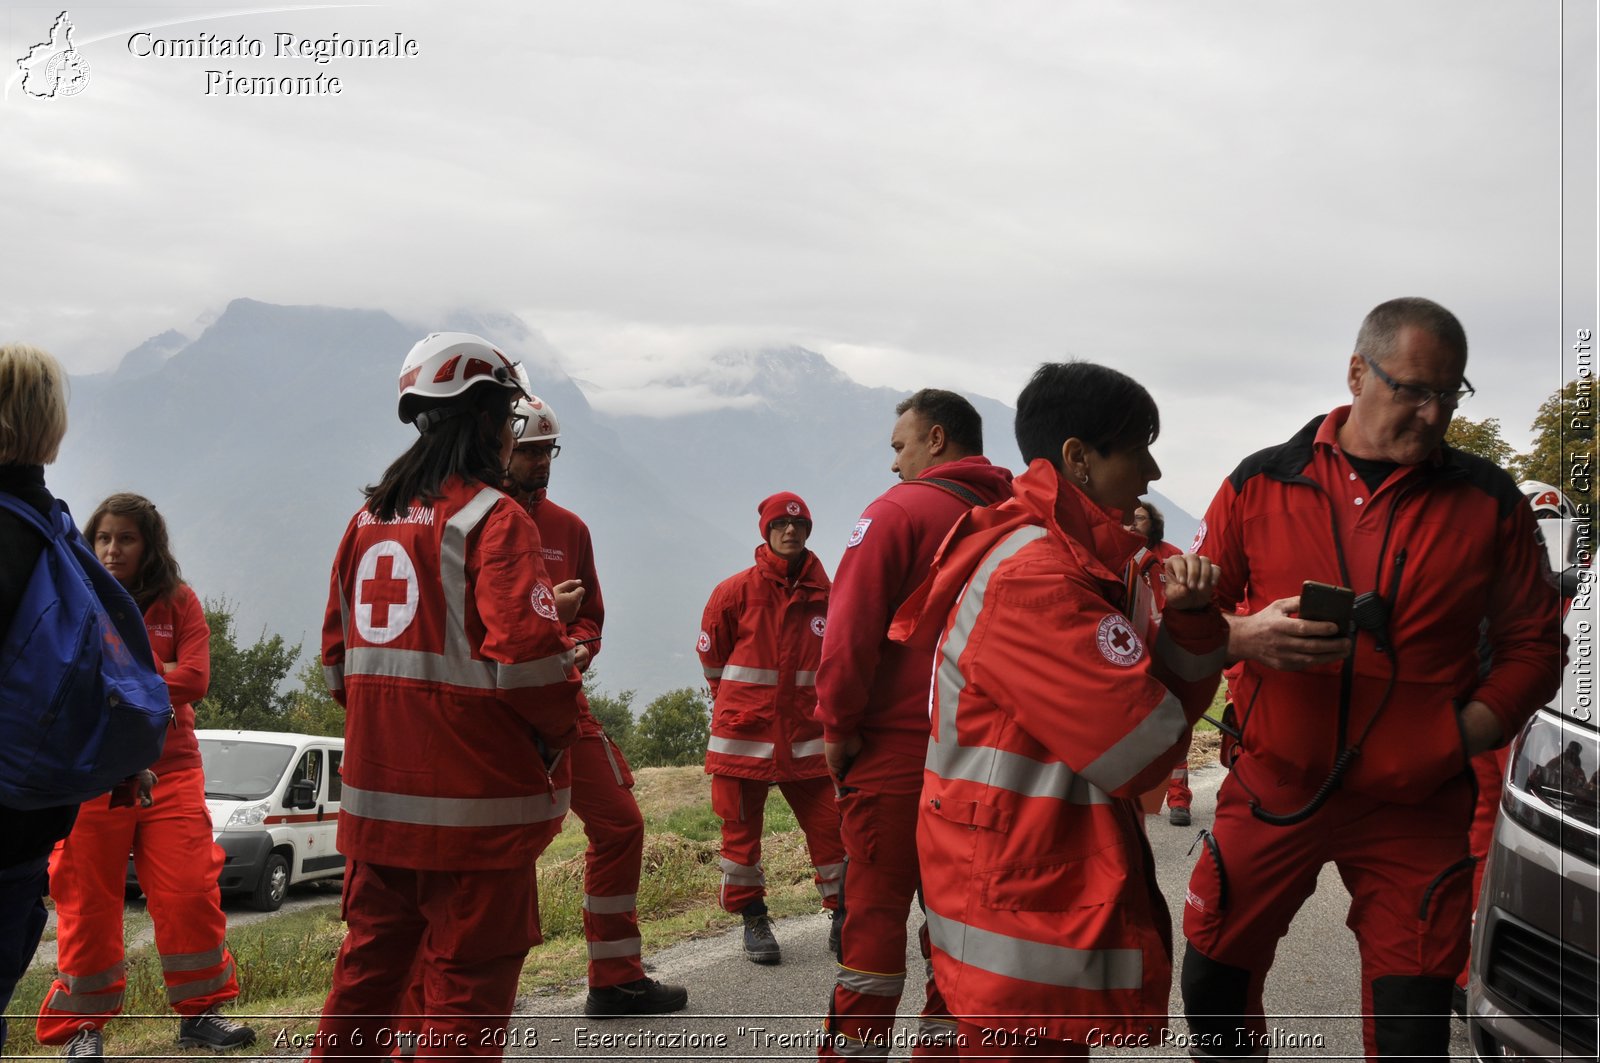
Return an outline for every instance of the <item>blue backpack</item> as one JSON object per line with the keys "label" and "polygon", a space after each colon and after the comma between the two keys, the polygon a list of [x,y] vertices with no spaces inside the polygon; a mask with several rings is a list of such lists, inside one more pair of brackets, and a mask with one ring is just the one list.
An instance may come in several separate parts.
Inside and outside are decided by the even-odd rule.
{"label": "blue backpack", "polygon": [[0,507],[31,523],[47,540],[0,647],[0,804],[15,809],[34,809],[81,803],[104,793],[159,759],[173,712],[166,682],[157,672],[142,615],[128,592],[101,566],[77,530],[65,504],[56,500],[48,521],[37,509],[17,497],[0,491]]}

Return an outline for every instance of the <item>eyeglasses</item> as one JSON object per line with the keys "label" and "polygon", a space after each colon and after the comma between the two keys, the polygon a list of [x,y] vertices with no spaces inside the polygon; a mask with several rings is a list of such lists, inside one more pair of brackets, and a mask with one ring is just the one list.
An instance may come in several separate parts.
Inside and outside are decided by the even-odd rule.
{"label": "eyeglasses", "polygon": [[515,450],[522,453],[536,458],[541,457],[548,457],[553,459],[559,456],[562,447],[558,444],[530,444],[520,444]]}
{"label": "eyeglasses", "polygon": [[514,414],[509,417],[509,424],[513,438],[519,437],[522,433],[526,426],[529,418],[525,415]]}
{"label": "eyeglasses", "polygon": [[1419,409],[1427,407],[1431,402],[1438,400],[1443,408],[1454,409],[1475,394],[1475,390],[1467,379],[1463,376],[1461,389],[1449,391],[1438,391],[1413,384],[1399,382],[1383,370],[1370,356],[1363,354],[1363,358],[1376,376],[1391,389],[1397,401]]}
{"label": "eyeglasses", "polygon": [[779,517],[770,522],[769,530],[786,530],[790,528],[796,528],[803,531],[808,531],[811,526],[811,522],[799,517]]}

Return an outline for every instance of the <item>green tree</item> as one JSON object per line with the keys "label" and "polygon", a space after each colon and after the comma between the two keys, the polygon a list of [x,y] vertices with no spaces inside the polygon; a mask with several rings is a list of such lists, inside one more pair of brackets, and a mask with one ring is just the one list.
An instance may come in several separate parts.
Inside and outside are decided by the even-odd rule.
{"label": "green tree", "polygon": [[636,755],[631,756],[639,766],[681,766],[700,762],[706,752],[710,729],[709,707],[701,692],[690,688],[681,688],[659,696],[647,706],[638,721],[636,729]]}
{"label": "green tree", "polygon": [[1520,479],[1532,479],[1558,486],[1574,505],[1594,502],[1596,385],[1593,376],[1571,380],[1542,403],[1531,426],[1534,437],[1533,449],[1513,460],[1509,470]]}
{"label": "green tree", "polygon": [[195,704],[196,727],[282,730],[290,696],[279,691],[300,655],[300,644],[287,645],[279,634],[268,636],[265,629],[253,645],[241,648],[237,640],[234,622],[235,605],[225,598],[205,600],[204,613],[210,632],[211,677],[207,695]]}
{"label": "green tree", "polygon": [[285,730],[307,734],[333,736],[342,736],[344,732],[345,716],[344,708],[329,693],[320,658],[312,658],[304,664],[297,676],[301,686],[289,694],[283,724]]}
{"label": "green tree", "polygon": [[1512,447],[1502,439],[1499,419],[1491,417],[1478,422],[1457,415],[1453,418],[1444,440],[1453,447],[1486,459],[1504,468],[1515,453]]}
{"label": "green tree", "polygon": [[630,762],[635,761],[637,740],[636,721],[631,705],[637,693],[633,690],[625,690],[615,697],[598,689],[598,673],[592,669],[584,674],[583,687],[591,712],[601,724],[610,738],[623,752]]}

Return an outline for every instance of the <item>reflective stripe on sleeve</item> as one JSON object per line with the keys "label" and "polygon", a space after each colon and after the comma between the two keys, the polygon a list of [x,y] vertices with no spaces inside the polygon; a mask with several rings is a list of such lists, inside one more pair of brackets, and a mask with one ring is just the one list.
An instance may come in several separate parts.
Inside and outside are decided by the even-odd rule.
{"label": "reflective stripe on sleeve", "polygon": [[1060,762],[1039,762],[1015,753],[987,747],[965,747],[942,743],[930,744],[925,766],[942,779],[967,781],[1009,791],[1023,796],[1054,798],[1075,805],[1107,804],[1111,800],[1104,792]]}
{"label": "reflective stripe on sleeve", "polygon": [[770,760],[775,758],[775,743],[733,739],[712,735],[708,742],[708,749],[713,752],[731,756],[740,756],[758,759]]}
{"label": "reflective stripe on sleeve", "polygon": [[927,924],[933,944],[960,963],[1009,978],[1037,984],[1098,991],[1139,989],[1142,982],[1142,958],[1139,949],[1077,949],[1009,937],[948,919],[929,909],[927,913]]}
{"label": "reflective stripe on sleeve", "polygon": [[1159,630],[1155,643],[1153,655],[1175,674],[1180,679],[1186,682],[1196,682],[1220,671],[1226,663],[1226,643],[1208,654],[1195,654],[1183,648],[1169,632],[1164,624]]}
{"label": "reflective stripe on sleeve", "polygon": [[560,653],[517,664],[499,664],[496,669],[496,681],[499,689],[512,689],[544,686],[565,682],[574,666],[575,650],[568,650]]}
{"label": "reflective stripe on sleeve", "polygon": [[1102,789],[1108,791],[1120,788],[1180,740],[1189,725],[1181,703],[1170,691],[1166,691],[1160,702],[1130,732],[1084,769],[1083,775]]}
{"label": "reflective stripe on sleeve", "polygon": [[815,687],[817,674],[815,670],[800,670],[795,673],[795,685],[802,687]]}
{"label": "reflective stripe on sleeve", "polygon": [[729,664],[724,666],[721,678],[725,681],[734,681],[757,685],[777,685],[779,678],[778,670],[749,667]]}
{"label": "reflective stripe on sleeve", "polygon": [[333,666],[324,665],[323,669],[325,684],[330,691],[343,689],[344,683],[344,670],[342,664]]}
{"label": "reflective stripe on sleeve", "polygon": [[343,787],[342,810],[362,818],[431,826],[460,827],[510,826],[545,822],[562,817],[570,807],[571,789],[558,789],[554,795],[538,794],[497,798],[450,798],[368,791],[352,787],[347,781]]}
{"label": "reflective stripe on sleeve", "polygon": [[720,666],[703,666],[703,673],[706,678],[711,679],[719,679],[723,677],[724,669]]}

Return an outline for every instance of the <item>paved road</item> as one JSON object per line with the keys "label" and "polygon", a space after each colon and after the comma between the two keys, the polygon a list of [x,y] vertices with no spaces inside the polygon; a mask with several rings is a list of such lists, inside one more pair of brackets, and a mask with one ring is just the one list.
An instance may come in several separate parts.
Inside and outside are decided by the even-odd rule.
{"label": "paved road", "polygon": [[[519,1003],[520,1016],[509,1032],[507,1057],[554,1059],[814,1059],[821,1016],[834,978],[834,965],[825,948],[828,919],[820,914],[781,920],[777,933],[785,954],[782,966],[760,967],[743,959],[739,932],[684,943],[649,957],[654,977],[690,986],[690,1011],[650,1020],[592,1020],[582,1017],[583,994],[528,998]],[[1266,993],[1270,1024],[1292,1038],[1316,1041],[1302,1048],[1281,1047],[1273,1051],[1275,1058],[1358,1059],[1361,1053],[1356,951],[1353,936],[1344,925],[1349,896],[1330,868],[1282,944]],[[1198,827],[1210,825],[1215,793],[1224,773],[1214,766],[1194,771],[1191,782],[1197,796],[1193,828],[1175,828],[1158,818],[1147,819],[1163,891],[1172,907],[1175,925],[1182,926],[1179,907],[1193,859],[1188,851]],[[1459,1059],[1470,1059],[1463,1025],[1455,1021],[1452,1054]],[[1181,1058],[1175,1051],[1107,1052],[1102,1053]],[[921,971],[919,955],[908,962],[908,971]],[[1171,1007],[1175,1015],[1182,1015],[1175,988]],[[1180,1017],[1173,1030],[1186,1030]]]}

